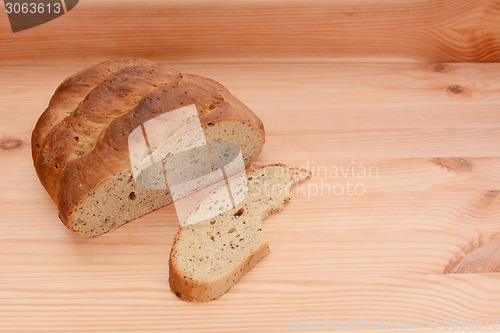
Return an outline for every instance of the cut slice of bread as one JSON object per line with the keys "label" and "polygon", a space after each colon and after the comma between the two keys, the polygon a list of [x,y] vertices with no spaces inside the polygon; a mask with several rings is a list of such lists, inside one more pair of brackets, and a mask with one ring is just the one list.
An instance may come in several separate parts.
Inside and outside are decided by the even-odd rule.
{"label": "cut slice of bread", "polygon": [[[169,264],[170,270],[169,280],[171,289],[177,296],[186,301],[199,302],[210,301],[222,295],[259,261],[269,252],[268,242],[262,230],[262,220],[271,213],[282,209],[286,201],[290,199],[290,189],[294,184],[304,181],[310,177],[309,171],[278,164],[259,168],[247,173],[248,185],[248,192],[246,198],[233,208],[212,218],[191,224],[190,216],[183,222],[177,234],[171,251]],[[199,203],[193,214],[202,209],[217,209],[219,198],[216,190],[210,196]]]}

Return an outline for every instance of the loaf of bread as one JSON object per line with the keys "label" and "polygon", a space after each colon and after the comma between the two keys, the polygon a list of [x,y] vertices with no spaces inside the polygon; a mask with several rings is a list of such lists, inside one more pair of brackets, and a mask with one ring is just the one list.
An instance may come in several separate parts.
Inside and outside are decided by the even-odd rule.
{"label": "loaf of bread", "polygon": [[190,218],[197,214],[199,210],[217,209],[221,195],[218,191],[224,188],[215,191],[198,205],[181,225],[171,250],[169,266],[170,270],[169,280],[171,289],[177,296],[186,301],[199,302],[209,301],[222,295],[269,252],[268,243],[262,229],[262,220],[271,213],[282,209],[286,201],[290,199],[290,187],[311,177],[309,171],[278,164],[255,169],[247,174],[248,190],[246,198],[235,207],[207,220],[190,222]]}
{"label": "loaf of bread", "polygon": [[[125,58],[108,61],[88,68],[68,78],[58,87],[47,108],[38,121],[32,133],[32,155],[37,174],[41,182],[58,207],[60,218],[69,229],[82,236],[96,236],[117,228],[125,223],[172,202],[172,196],[168,189],[146,188],[137,185],[133,176],[127,140],[132,131],[155,117],[189,105],[195,105],[203,132],[208,142],[230,142],[239,146],[245,165],[249,164],[262,150],[265,138],[263,123],[256,115],[219,83],[203,77],[187,74],[140,59]],[[164,138],[168,139],[168,132],[165,128]]]}

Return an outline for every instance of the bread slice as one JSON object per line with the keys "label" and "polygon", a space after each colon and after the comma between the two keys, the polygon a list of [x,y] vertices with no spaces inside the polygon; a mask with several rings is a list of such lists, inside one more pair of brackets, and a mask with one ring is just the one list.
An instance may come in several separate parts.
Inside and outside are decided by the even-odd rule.
{"label": "bread slice", "polygon": [[234,208],[212,218],[191,224],[189,219],[201,209],[217,209],[219,198],[217,190],[199,204],[192,214],[184,221],[177,234],[171,251],[169,266],[170,272],[169,281],[172,292],[185,301],[200,302],[210,301],[222,295],[259,261],[269,252],[268,242],[262,230],[262,220],[271,213],[282,209],[286,201],[290,199],[290,187],[311,177],[309,171],[278,164],[259,168],[247,173],[248,185],[248,192],[246,198]]}
{"label": "bread slice", "polygon": [[[219,83],[203,77],[187,74],[140,59],[127,58],[111,60],[88,68],[66,79],[56,91],[47,108],[38,121],[32,135],[32,152],[35,168],[40,181],[58,207],[60,218],[69,229],[82,236],[96,236],[117,228],[125,223],[172,202],[172,196],[168,189],[142,187],[136,184],[129,155],[128,140],[130,134],[150,120],[175,110],[191,105],[195,106],[206,142],[230,142],[239,146],[246,166],[261,152],[265,139],[264,126],[256,115]],[[164,133],[158,133],[168,141],[169,129],[165,129]],[[151,147],[153,154],[156,147]]]}

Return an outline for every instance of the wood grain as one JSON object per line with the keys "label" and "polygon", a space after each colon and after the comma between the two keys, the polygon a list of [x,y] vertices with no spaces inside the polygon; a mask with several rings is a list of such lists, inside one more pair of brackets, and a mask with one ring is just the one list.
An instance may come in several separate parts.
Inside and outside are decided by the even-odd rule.
{"label": "wood grain", "polygon": [[274,278],[260,276],[256,269],[247,275],[223,299],[207,304],[195,304],[181,303],[168,293],[168,287],[163,274],[143,272],[139,278],[123,276],[118,280],[98,272],[91,277],[99,283],[89,281],[86,277],[50,280],[40,279],[36,280],[20,279],[7,285],[0,283],[0,287],[9,302],[0,304],[3,326],[9,331],[32,331],[34,322],[42,330],[49,327],[52,332],[75,331],[133,331],[166,331],[177,332],[186,330],[196,332],[216,331],[221,332],[233,332],[244,327],[246,331],[290,331],[290,321],[294,319],[301,321],[319,321],[325,318],[337,321],[345,321],[353,318],[387,322],[426,321],[442,317],[441,328],[446,318],[491,318],[497,318],[500,302],[498,298],[500,274],[480,274],[407,276],[399,275],[390,277],[342,276],[333,278],[328,276],[312,276],[302,279],[300,284],[293,276]]}
{"label": "wood grain", "polygon": [[[62,62],[48,66],[18,65],[0,66],[0,297],[0,331],[101,332],[130,331],[160,331],[179,332],[290,331],[292,320],[307,321],[363,319],[393,323],[419,322],[428,330],[428,320],[440,320],[440,331],[445,330],[446,319],[476,319],[489,320],[500,319],[500,140],[499,64],[338,63],[168,63],[181,70],[212,77],[227,86],[263,119],[267,132],[267,143],[255,166],[278,161],[311,169],[314,177],[298,189],[283,212],[268,217],[263,228],[270,241],[271,253],[219,300],[206,304],[191,304],[178,301],[168,288],[168,253],[178,225],[174,207],[164,207],[107,235],[87,240],[71,234],[57,218],[57,210],[36,177],[30,155],[29,139],[33,126],[57,85],[81,65]],[[363,186],[363,195],[328,193],[324,184],[346,188],[347,182]],[[369,176],[358,175],[360,168],[376,167]],[[362,331],[378,331],[363,327]]]}
{"label": "wood grain", "polygon": [[[359,275],[381,276],[453,273],[499,272],[498,243],[500,236],[498,229],[492,230],[453,229],[428,231],[424,230],[402,231],[374,230],[329,230],[324,227],[319,238],[317,229],[298,232],[292,228],[277,228],[273,220],[264,226],[273,252],[259,264],[259,275],[271,279],[279,279],[285,276],[293,276],[299,280],[316,276]],[[51,234],[37,239],[28,235],[22,238],[3,238],[0,250],[5,271],[2,275],[4,279],[14,279],[22,274],[23,279],[35,280],[43,274],[44,279],[61,279],[65,277],[92,280],[92,275],[98,273],[118,279],[125,275],[132,279],[138,274],[137,278],[142,280],[142,273],[129,270],[131,266],[145,272],[154,272],[166,263],[172,240],[170,236],[175,230],[174,225],[165,227],[158,223],[146,221],[147,229],[156,230],[161,237],[153,239],[147,234],[138,230],[138,238],[133,240],[120,230],[118,235],[107,235],[98,240],[76,240],[55,231]],[[483,271],[466,266],[483,264]],[[480,260],[475,260],[485,251],[491,252]],[[50,264],[51,270],[43,269]],[[127,255],[127,261],[120,260]],[[291,218],[286,213],[285,218]]]}
{"label": "wood grain", "polygon": [[33,29],[13,34],[3,10],[0,22],[0,61],[7,63],[15,61],[21,63],[32,62],[77,61],[126,56],[135,56],[166,60],[207,61],[211,59],[314,58],[344,59],[377,58],[447,62],[454,61],[483,62],[500,61],[500,3],[496,0],[443,0],[435,1],[421,0],[405,1],[391,0],[379,1],[359,0],[325,1],[321,0],[303,1],[180,1],[176,0],[139,2],[126,0],[116,1],[88,0],[81,2],[72,10],[60,18]]}

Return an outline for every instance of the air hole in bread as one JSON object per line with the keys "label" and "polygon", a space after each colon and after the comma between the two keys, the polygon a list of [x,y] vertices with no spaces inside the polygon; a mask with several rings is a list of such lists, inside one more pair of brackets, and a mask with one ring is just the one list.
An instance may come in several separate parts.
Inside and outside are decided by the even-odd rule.
{"label": "air hole in bread", "polygon": [[244,212],[244,208],[240,208],[237,212],[234,213],[234,216],[237,217],[241,216]]}
{"label": "air hole in bread", "polygon": [[135,192],[131,192],[129,195],[129,199],[131,200],[135,200],[136,199],[136,195]]}

